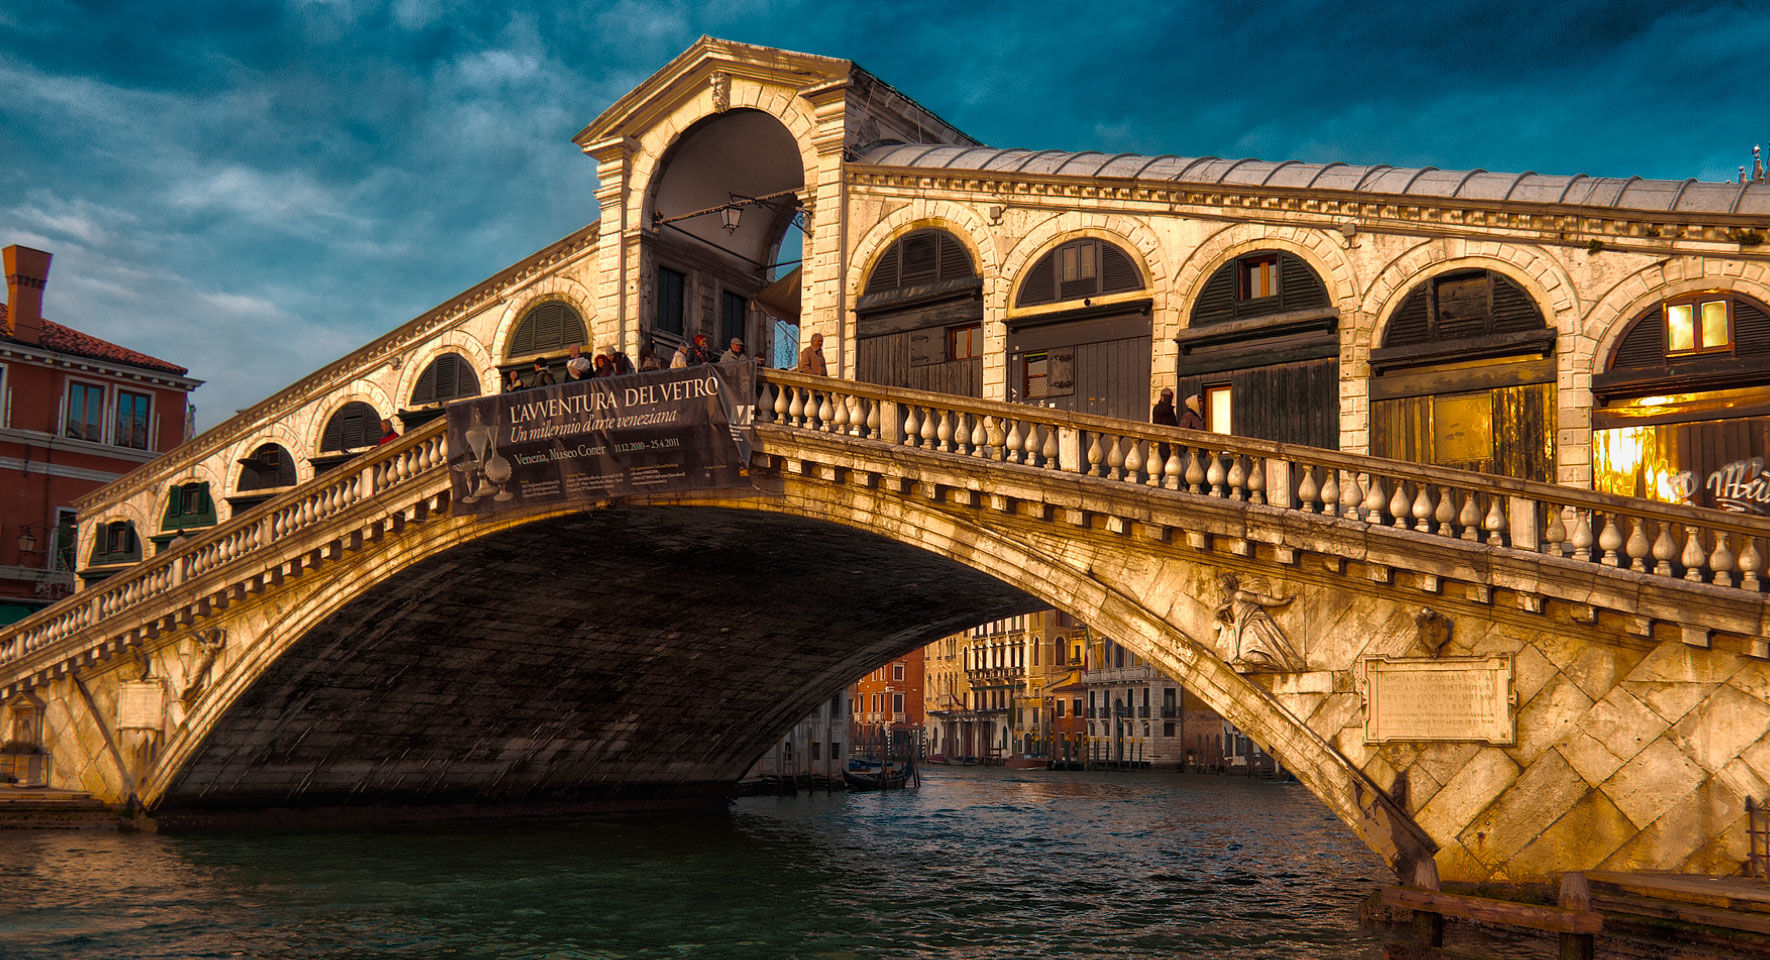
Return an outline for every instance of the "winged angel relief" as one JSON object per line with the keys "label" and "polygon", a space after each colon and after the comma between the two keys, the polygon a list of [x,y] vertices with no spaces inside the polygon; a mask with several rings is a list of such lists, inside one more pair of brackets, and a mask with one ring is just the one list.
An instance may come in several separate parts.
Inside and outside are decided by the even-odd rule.
{"label": "winged angel relief", "polygon": [[1287,607],[1295,597],[1278,598],[1242,587],[1235,574],[1222,574],[1218,580],[1223,597],[1216,610],[1217,647],[1221,655],[1239,672],[1301,672],[1307,666],[1269,611]]}

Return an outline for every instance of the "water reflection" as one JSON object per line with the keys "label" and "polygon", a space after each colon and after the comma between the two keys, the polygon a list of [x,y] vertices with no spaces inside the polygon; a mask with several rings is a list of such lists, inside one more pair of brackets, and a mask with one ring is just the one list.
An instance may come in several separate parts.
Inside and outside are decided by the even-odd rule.
{"label": "water reflection", "polygon": [[1168,773],[1056,774],[949,768],[932,771],[919,792],[745,799],[723,816],[319,833],[245,833],[170,837],[48,833],[0,834],[0,958],[340,957],[586,958],[919,957],[1376,956],[1385,932],[1358,926],[1354,906],[1387,872],[1344,827],[1298,786]]}

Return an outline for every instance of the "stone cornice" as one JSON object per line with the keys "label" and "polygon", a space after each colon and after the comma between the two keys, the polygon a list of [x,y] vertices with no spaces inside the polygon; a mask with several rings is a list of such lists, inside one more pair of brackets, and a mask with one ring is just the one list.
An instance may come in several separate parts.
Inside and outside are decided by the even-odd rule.
{"label": "stone cornice", "polygon": [[62,369],[99,373],[125,380],[135,381],[157,386],[189,391],[201,385],[204,381],[163,372],[158,372],[104,360],[67,353],[14,341],[0,342],[0,359],[24,361]]}
{"label": "stone cornice", "polygon": [[[1765,221],[1754,215],[1621,210],[1617,208],[1513,201],[1446,201],[1381,194],[1244,185],[1192,184],[1161,180],[1142,180],[850,164],[844,168],[850,187],[923,198],[930,191],[968,192],[990,202],[1037,206],[1114,205],[1128,213],[1163,213],[1196,219],[1271,220],[1276,223],[1311,221],[1330,229],[1350,225],[1357,231],[1470,236],[1529,236],[1534,242],[1588,246],[1594,241],[1626,243],[1628,251],[1671,255],[1701,252],[1770,259],[1770,244],[1755,250],[1764,241]],[[1690,244],[1714,245],[1710,251],[1690,250]]]}
{"label": "stone cornice", "polygon": [[157,471],[139,471],[75,501],[75,508],[84,512],[134,496],[147,488],[153,477],[182,471],[250,433],[308,403],[336,383],[382,363],[442,329],[506,297],[510,290],[595,250],[600,221],[594,222],[508,267],[440,305],[303,378],[163,455]]}

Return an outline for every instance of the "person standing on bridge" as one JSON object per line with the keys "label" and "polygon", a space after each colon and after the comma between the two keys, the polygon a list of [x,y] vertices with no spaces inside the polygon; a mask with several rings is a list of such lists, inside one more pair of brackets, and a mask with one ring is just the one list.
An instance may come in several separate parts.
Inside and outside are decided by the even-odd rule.
{"label": "person standing on bridge", "polygon": [[582,355],[580,345],[572,344],[568,350],[569,359],[566,364],[566,372],[570,380],[580,380],[588,378],[591,372],[591,361]]}
{"label": "person standing on bridge", "polygon": [[[1152,424],[1168,426],[1179,426],[1173,400],[1174,392],[1172,388],[1164,387],[1160,392],[1158,400],[1153,407],[1150,419]],[[1149,465],[1149,473],[1153,476],[1160,475],[1171,454],[1171,446],[1165,443],[1158,444],[1158,462]]]}
{"label": "person standing on bridge", "polygon": [[377,445],[384,445],[398,440],[400,436],[391,419],[383,418],[381,421],[381,428],[382,434]]}
{"label": "person standing on bridge", "polygon": [[507,393],[515,392],[525,388],[520,371],[516,369],[510,369],[507,373],[502,385],[502,392]]}
{"label": "person standing on bridge", "polygon": [[555,385],[556,381],[545,360],[538,358],[534,361],[533,373],[528,385],[531,388]]}
{"label": "person standing on bridge", "polygon": [[608,359],[612,375],[624,375],[634,373],[635,367],[632,360],[623,352],[619,350],[613,345],[604,345],[600,353]]}
{"label": "person standing on bridge", "polygon": [[797,371],[822,376],[828,375],[826,362],[823,353],[823,334],[814,332],[808,344],[800,353]]}
{"label": "person standing on bridge", "polygon": [[1201,412],[1201,397],[1197,394],[1192,394],[1185,399],[1185,411],[1180,414],[1177,425],[1183,429],[1202,430],[1207,428]]}
{"label": "person standing on bridge", "polygon": [[720,355],[719,362],[724,363],[734,363],[743,362],[748,359],[744,353],[744,344],[741,338],[734,338],[730,339],[728,350]]}

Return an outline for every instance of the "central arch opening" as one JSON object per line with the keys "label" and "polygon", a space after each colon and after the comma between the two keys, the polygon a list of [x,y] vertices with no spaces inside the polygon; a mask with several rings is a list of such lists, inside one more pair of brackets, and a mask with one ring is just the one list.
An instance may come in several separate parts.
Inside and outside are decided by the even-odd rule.
{"label": "central arch opening", "polygon": [[771,355],[777,321],[795,327],[798,319],[796,262],[808,214],[803,204],[806,178],[798,142],[777,118],[759,110],[737,109],[707,119],[686,131],[667,153],[649,191],[642,259],[641,334],[668,364],[668,352],[704,336],[710,352],[725,351],[734,339],[742,341],[745,355]]}

